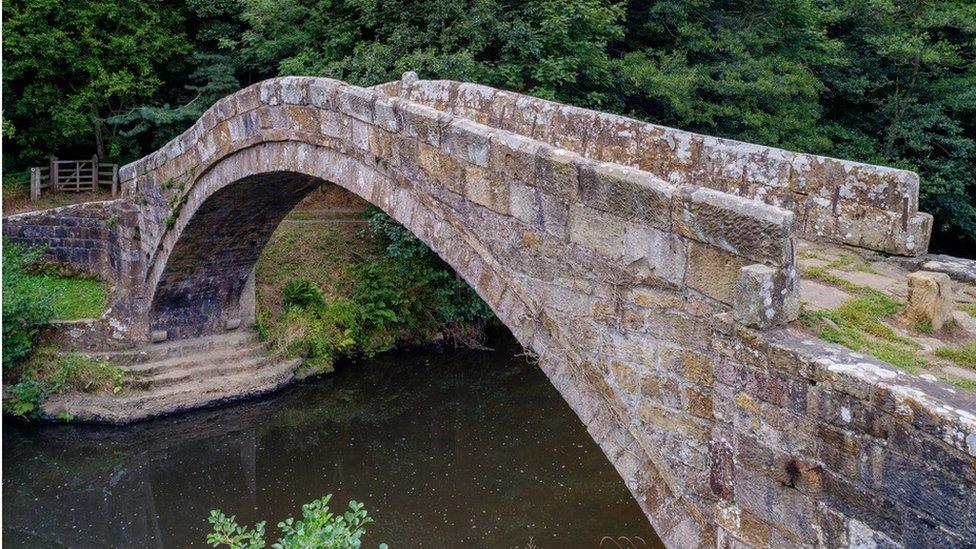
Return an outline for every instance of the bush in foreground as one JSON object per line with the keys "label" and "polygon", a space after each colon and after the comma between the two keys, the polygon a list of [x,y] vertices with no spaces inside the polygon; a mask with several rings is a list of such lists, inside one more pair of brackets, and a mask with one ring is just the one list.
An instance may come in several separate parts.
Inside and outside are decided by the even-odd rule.
{"label": "bush in foreground", "polygon": [[[366,532],[366,526],[373,522],[362,504],[354,500],[349,502],[349,510],[341,514],[335,514],[330,511],[328,504],[332,496],[328,495],[302,506],[302,517],[299,521],[289,517],[277,525],[282,534],[272,546],[276,549],[294,549],[314,547],[324,549],[352,549],[361,547],[361,538]],[[238,525],[235,516],[227,517],[221,510],[212,510],[208,520],[213,529],[207,536],[206,542],[213,547],[227,546],[231,549],[261,549],[266,546],[265,533],[265,522],[259,522],[252,528]],[[387,544],[380,544],[380,549],[385,549]]]}

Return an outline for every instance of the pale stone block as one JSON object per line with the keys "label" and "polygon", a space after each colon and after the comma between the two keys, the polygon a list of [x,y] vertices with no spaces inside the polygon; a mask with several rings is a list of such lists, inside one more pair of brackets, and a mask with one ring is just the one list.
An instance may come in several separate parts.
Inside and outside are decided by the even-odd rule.
{"label": "pale stone block", "polygon": [[756,201],[705,188],[688,188],[675,201],[676,210],[673,219],[675,231],[682,235],[720,248],[756,262],[785,265],[794,261],[794,213]]}
{"label": "pale stone block", "polygon": [[584,161],[580,163],[579,176],[580,198],[588,206],[617,216],[626,220],[648,224],[667,230],[671,228],[671,210],[674,188],[652,174],[631,168],[607,163],[596,163]]}
{"label": "pale stone block", "polygon": [[494,179],[493,174],[482,168],[475,166],[465,166],[465,194],[468,199],[499,213],[507,215],[509,211],[509,187],[507,182]]}
{"label": "pale stone block", "polygon": [[339,111],[364,122],[369,123],[373,123],[373,117],[374,103],[376,99],[375,93],[369,90],[355,86],[344,86],[336,90],[336,103]]}
{"label": "pale stone block", "polygon": [[597,251],[610,258],[620,258],[623,254],[625,229],[623,221],[607,217],[604,213],[578,205],[574,205],[571,210],[569,224],[569,237],[572,242]]}
{"label": "pale stone block", "polygon": [[951,318],[953,309],[953,301],[950,280],[947,274],[924,271],[918,271],[908,275],[909,289],[907,315],[916,322],[930,323],[931,329],[937,331],[941,329],[947,320]]}
{"label": "pale stone block", "polygon": [[778,312],[775,285],[776,270],[769,266],[758,264],[741,267],[737,290],[734,296],[734,303],[733,310],[736,320],[750,326],[764,328],[773,325],[782,316]]}
{"label": "pale stone block", "polygon": [[686,247],[684,239],[672,233],[668,233],[649,227],[632,223],[627,223],[624,241],[624,260],[635,273],[641,276],[654,276],[665,280],[673,284],[680,285],[685,275]]}
{"label": "pale stone block", "polygon": [[739,270],[749,263],[748,260],[726,251],[709,245],[692,242],[689,247],[687,272],[685,282],[688,286],[708,296],[727,304],[732,304],[738,282]]}
{"label": "pale stone block", "polygon": [[486,166],[488,162],[489,128],[465,119],[455,118],[449,125],[442,130],[441,143],[445,151],[456,157],[478,166]]}

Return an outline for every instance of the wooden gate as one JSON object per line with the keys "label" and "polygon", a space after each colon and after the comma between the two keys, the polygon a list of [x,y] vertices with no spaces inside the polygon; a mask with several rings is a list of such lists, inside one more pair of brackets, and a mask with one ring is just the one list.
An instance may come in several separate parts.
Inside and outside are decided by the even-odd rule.
{"label": "wooden gate", "polygon": [[49,165],[31,168],[31,201],[37,200],[40,196],[42,190],[47,189],[58,192],[94,192],[103,186],[111,186],[112,197],[117,194],[118,164],[100,163],[96,155],[90,160],[62,160],[52,157]]}

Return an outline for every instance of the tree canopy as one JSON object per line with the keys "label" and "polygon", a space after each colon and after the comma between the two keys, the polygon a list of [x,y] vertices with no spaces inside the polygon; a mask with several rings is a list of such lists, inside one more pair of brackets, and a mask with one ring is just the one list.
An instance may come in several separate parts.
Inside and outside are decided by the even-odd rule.
{"label": "tree canopy", "polygon": [[211,102],[241,86],[276,74],[326,75],[366,86],[398,78],[403,71],[415,70],[423,77],[473,81],[709,134],[914,170],[922,177],[922,208],[936,215],[936,245],[976,247],[976,5],[967,0],[419,0],[185,0],[165,6],[141,0],[15,0],[3,4],[5,67],[4,76],[6,166],[18,169],[46,155],[100,147],[115,159],[126,160],[151,150],[186,128]]}

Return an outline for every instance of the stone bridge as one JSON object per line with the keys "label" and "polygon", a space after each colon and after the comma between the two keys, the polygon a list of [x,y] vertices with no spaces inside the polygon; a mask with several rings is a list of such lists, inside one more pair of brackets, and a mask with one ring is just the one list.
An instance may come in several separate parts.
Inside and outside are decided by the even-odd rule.
{"label": "stone bridge", "polygon": [[906,172],[708,137],[466,83],[420,80],[410,72],[402,80],[367,89],[323,78],[285,77],[258,83],[219,101],[191,128],[159,151],[121,169],[122,199],[7,217],[3,231],[15,240],[49,244],[52,257],[99,273],[114,284],[104,318],[87,323],[80,345],[119,347],[220,333],[253,319],[253,266],[273,230],[297,201],[327,181],[378,205],[429,245],[471,285],[527,349],[599,443],[668,547],[923,547],[960,547],[976,545],[976,399],[945,384],[909,375],[886,364],[811,338],[789,326],[799,310],[795,245],[798,235],[908,256],[926,252],[932,217],[917,211],[918,177]]}

